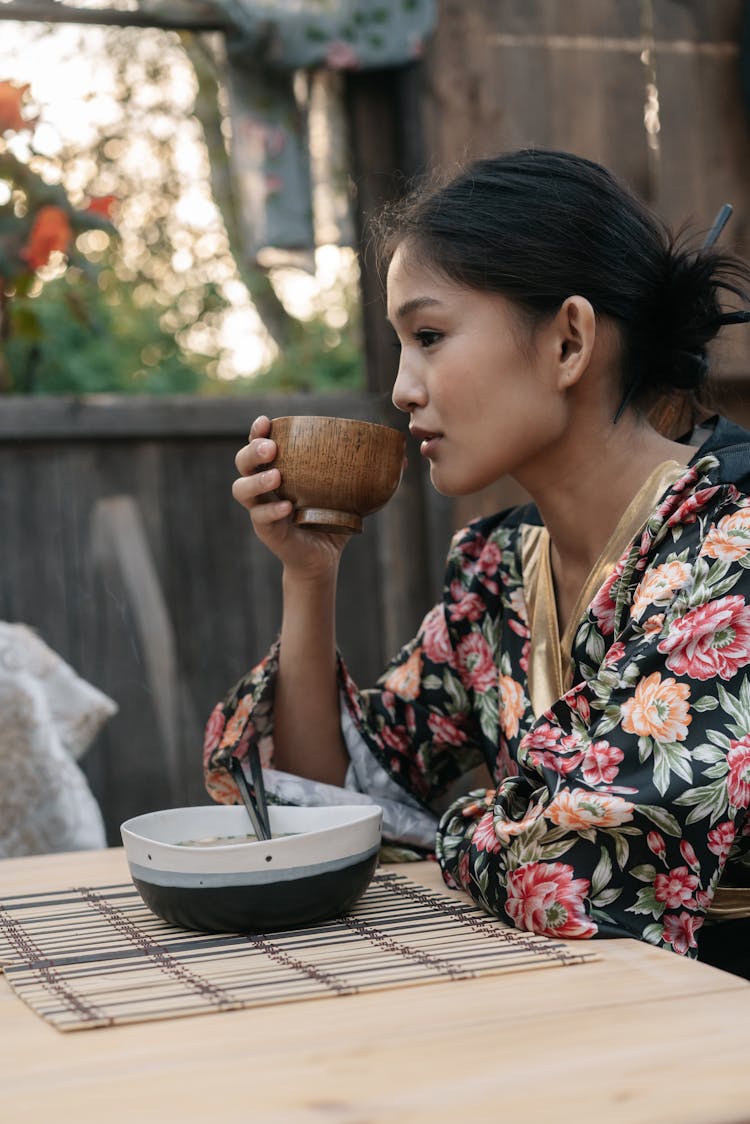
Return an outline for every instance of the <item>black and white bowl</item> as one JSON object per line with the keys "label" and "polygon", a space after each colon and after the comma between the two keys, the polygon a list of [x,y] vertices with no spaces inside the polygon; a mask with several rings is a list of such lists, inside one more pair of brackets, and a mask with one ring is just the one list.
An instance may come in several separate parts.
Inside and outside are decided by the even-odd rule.
{"label": "black and white bowl", "polygon": [[273,837],[269,842],[255,839],[244,807],[215,805],[163,810],[134,817],[121,825],[121,834],[133,881],[146,905],[158,916],[177,926],[207,931],[256,932],[318,923],[348,911],[365,891],[376,867],[381,835],[382,810],[376,805],[312,807],[270,807],[269,812]]}

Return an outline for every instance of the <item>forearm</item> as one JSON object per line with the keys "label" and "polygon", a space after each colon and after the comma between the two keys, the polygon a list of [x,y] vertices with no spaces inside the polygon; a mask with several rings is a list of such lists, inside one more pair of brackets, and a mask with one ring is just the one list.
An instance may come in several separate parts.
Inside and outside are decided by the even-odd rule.
{"label": "forearm", "polygon": [[274,758],[276,767],[287,772],[336,785],[343,784],[348,764],[348,758],[341,735],[336,667],[335,613],[336,571],[331,576],[309,580],[284,573],[284,608],[280,640],[279,668],[274,707]]}

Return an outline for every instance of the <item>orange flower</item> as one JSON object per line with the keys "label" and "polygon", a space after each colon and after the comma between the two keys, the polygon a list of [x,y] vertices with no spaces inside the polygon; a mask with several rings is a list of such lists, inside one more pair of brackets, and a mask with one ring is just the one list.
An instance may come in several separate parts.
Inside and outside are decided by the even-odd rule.
{"label": "orange flower", "polygon": [[402,699],[413,701],[420,693],[422,665],[422,653],[421,648],[416,648],[412,653],[407,661],[392,670],[385,681],[385,689],[392,691]]}
{"label": "orange flower", "polygon": [[73,234],[67,214],[59,206],[47,205],[40,208],[35,217],[26,247],[21,251],[21,255],[31,270],[36,270],[45,265],[54,251],[66,252],[72,240]]}
{"label": "orange flower", "polygon": [[28,123],[21,114],[21,107],[24,96],[30,88],[28,84],[18,86],[8,81],[1,81],[0,86],[0,133],[10,130],[19,131],[28,127]]}
{"label": "orange flower", "polygon": [[633,696],[621,706],[622,726],[625,731],[642,736],[649,736],[660,742],[683,741],[687,735],[687,728],[692,720],[689,710],[689,686],[669,678],[662,680],[659,671],[643,678],[636,685]]}
{"label": "orange flower", "polygon": [[110,218],[113,208],[118,202],[117,197],[112,195],[91,198],[85,210],[89,213],[100,215],[108,219]]}
{"label": "orange flower", "polygon": [[612,827],[630,821],[632,817],[633,805],[620,797],[580,788],[562,790],[545,810],[545,816],[555,824],[569,830],[582,831],[597,827]]}
{"label": "orange flower", "polygon": [[523,688],[512,678],[501,674],[499,680],[499,720],[504,734],[507,739],[513,738],[518,732],[520,720],[525,711]]}
{"label": "orange flower", "polygon": [[690,577],[691,569],[687,564],[674,560],[653,568],[646,573],[635,591],[631,613],[632,617],[639,618],[651,604],[668,604],[672,599],[674,592],[684,586]]}
{"label": "orange flower", "polygon": [[732,514],[725,516],[715,525],[711,526],[700,553],[724,561],[734,561],[743,557],[750,552],[750,508],[744,508]]}

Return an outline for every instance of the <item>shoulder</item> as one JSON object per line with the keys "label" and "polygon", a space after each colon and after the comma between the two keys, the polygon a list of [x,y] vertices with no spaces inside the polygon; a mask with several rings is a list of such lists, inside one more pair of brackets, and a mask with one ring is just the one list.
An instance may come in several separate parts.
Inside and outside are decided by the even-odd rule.
{"label": "shoulder", "polygon": [[750,431],[724,417],[716,417],[713,421],[706,438],[697,450],[693,463],[711,455],[716,461],[716,465],[710,473],[717,484],[733,484],[740,493],[750,494]]}
{"label": "shoulder", "polygon": [[456,551],[463,552],[477,549],[481,550],[484,544],[491,542],[507,544],[520,536],[523,525],[542,525],[542,520],[537,508],[532,502],[528,504],[512,507],[491,515],[473,520],[454,534],[451,544],[451,555]]}

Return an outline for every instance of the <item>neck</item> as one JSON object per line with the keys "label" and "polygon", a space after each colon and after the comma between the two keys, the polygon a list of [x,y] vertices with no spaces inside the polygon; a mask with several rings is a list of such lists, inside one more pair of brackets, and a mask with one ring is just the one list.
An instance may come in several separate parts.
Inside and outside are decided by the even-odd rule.
{"label": "neck", "polygon": [[617,425],[600,429],[588,428],[586,433],[569,433],[541,464],[533,464],[517,475],[518,482],[532,495],[551,537],[553,563],[556,579],[573,586],[585,580],[630,502],[657,466],[670,459],[687,464],[695,450],[665,438],[629,412]]}

